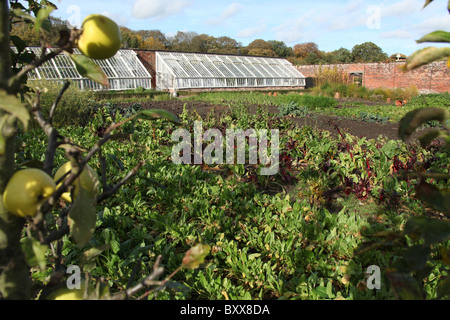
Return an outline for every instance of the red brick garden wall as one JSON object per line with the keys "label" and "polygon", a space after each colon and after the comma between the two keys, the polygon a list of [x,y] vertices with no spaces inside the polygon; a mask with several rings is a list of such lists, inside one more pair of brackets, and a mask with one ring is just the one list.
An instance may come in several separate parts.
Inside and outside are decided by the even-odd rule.
{"label": "red brick garden wall", "polygon": [[152,88],[156,88],[156,55],[155,51],[144,50],[134,49],[136,53],[138,58],[144,66],[149,72],[152,78],[151,84]]}
{"label": "red brick garden wall", "polygon": [[[336,68],[347,74],[354,72],[363,72],[363,85],[369,89],[382,88],[405,88],[413,85],[416,86],[419,92],[426,93],[436,92],[437,93],[450,91],[450,68],[447,67],[446,61],[438,61],[405,73],[398,68],[405,62],[377,63],[339,64],[331,65],[322,65],[321,68]],[[306,77],[314,77],[320,66],[318,65],[297,66],[297,69]]]}

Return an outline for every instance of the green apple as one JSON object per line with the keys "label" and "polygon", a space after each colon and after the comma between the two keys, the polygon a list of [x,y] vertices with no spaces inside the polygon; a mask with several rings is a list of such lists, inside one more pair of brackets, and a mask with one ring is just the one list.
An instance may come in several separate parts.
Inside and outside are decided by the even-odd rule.
{"label": "green apple", "polygon": [[[95,289],[93,285],[88,285],[88,290],[86,291],[86,281],[82,280],[80,284],[80,289],[69,289],[65,287],[58,289],[48,295],[47,300],[84,300],[84,298],[88,300],[96,300],[107,299],[111,297],[110,290],[106,284],[102,283],[97,284]],[[84,297],[85,292],[88,296]]]}
{"label": "green apple", "polygon": [[88,16],[83,20],[82,27],[82,32],[78,40],[77,45],[80,51],[89,58],[96,59],[108,59],[115,55],[121,45],[121,35],[119,26],[114,21],[107,17],[99,14],[93,14]]}
{"label": "green apple", "polygon": [[70,289],[65,288],[57,290],[48,297],[48,300],[83,300],[84,290],[82,289]]}
{"label": "green apple", "polygon": [[40,169],[30,168],[16,171],[8,182],[3,195],[3,202],[6,209],[10,212],[20,217],[35,216],[41,204],[52,195],[56,188],[55,183],[49,175]]}
{"label": "green apple", "polygon": [[[76,186],[74,191],[76,196],[79,186],[89,191],[90,194],[95,195],[97,190],[99,179],[97,172],[88,164],[86,164],[85,167],[79,176],[72,185]],[[70,161],[63,164],[56,172],[54,176],[54,183],[58,182],[62,177],[72,169],[72,165]],[[71,203],[71,198],[70,191],[66,191],[68,192],[63,193],[62,198],[67,201]],[[62,185],[63,181],[58,183],[57,189]]]}

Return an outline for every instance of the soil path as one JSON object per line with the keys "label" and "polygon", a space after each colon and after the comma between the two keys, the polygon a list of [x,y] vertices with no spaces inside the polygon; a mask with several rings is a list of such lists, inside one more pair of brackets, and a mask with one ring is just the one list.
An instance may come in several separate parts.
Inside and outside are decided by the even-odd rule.
{"label": "soil path", "polygon": [[[343,132],[347,132],[358,137],[365,137],[368,139],[377,139],[381,134],[389,139],[394,140],[398,140],[398,123],[390,123],[384,124],[373,122],[367,122],[359,120],[355,120],[336,116],[330,116],[313,114],[303,117],[292,117],[293,122],[301,126],[307,125],[318,129],[327,130],[334,134],[338,134],[335,125]],[[211,110],[215,109],[216,114],[227,110],[226,106],[216,105],[200,101],[191,101],[172,100],[168,101],[149,101],[140,103],[144,109],[155,108],[164,109],[178,115],[182,114],[184,105],[191,111],[195,110],[203,119]],[[278,108],[275,106],[269,106],[267,110],[271,113],[278,113]],[[425,131],[413,133],[409,141],[413,141]],[[249,106],[250,112],[255,112],[257,106]],[[129,104],[124,104],[121,106],[125,107]]]}

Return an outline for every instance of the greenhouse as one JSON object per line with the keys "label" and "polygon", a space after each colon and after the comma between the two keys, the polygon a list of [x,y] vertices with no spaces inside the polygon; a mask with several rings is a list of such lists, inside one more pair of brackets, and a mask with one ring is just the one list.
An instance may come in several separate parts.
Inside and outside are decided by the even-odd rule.
{"label": "greenhouse", "polygon": [[[146,89],[154,89],[162,91],[171,91],[197,89],[250,88],[294,88],[305,88],[305,78],[287,59],[277,58],[215,54],[206,54],[145,50],[121,49],[111,58],[103,60],[93,60],[104,72],[108,79],[109,87],[105,87],[79,74],[73,61],[65,54],[61,54],[28,73],[29,80],[43,80],[62,81],[68,79],[75,83],[83,90],[128,90],[140,87]],[[41,47],[30,47],[25,49],[32,52],[37,56],[41,55]],[[74,48],[74,54],[81,54],[78,50]],[[17,52],[14,46],[12,49]]]}
{"label": "greenhouse", "polygon": [[[109,88],[103,86],[87,78],[81,76],[76,69],[74,62],[65,54],[60,54],[55,58],[43,64],[43,65],[28,73],[29,80],[51,80],[62,81],[67,79],[71,80],[79,86],[83,90],[88,89],[96,91],[103,90],[123,90],[134,89],[140,87],[147,89],[151,89],[151,75],[138,58],[136,53],[132,50],[119,50],[113,58],[102,60],[94,60],[95,63],[100,66],[108,78]],[[36,56],[40,56],[41,48],[37,47],[30,47],[25,49],[33,52]],[[74,48],[74,54],[81,54],[78,50]],[[11,48],[16,52],[16,48]]]}
{"label": "greenhouse", "polygon": [[276,58],[211,54],[186,53],[176,52],[164,52],[160,51],[156,53],[155,61],[156,67],[156,89],[175,91],[181,89],[229,88],[291,87],[292,88],[305,87],[305,78],[287,59]]}

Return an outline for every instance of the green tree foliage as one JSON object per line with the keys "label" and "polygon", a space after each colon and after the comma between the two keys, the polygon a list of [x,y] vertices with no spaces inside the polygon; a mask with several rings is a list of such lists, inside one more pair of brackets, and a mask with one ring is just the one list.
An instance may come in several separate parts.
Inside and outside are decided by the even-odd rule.
{"label": "green tree foliage", "polygon": [[284,58],[292,55],[294,53],[293,52],[292,48],[288,47],[283,41],[271,40],[267,42],[272,45],[272,48],[275,52],[278,57],[284,57]]}
{"label": "green tree foliage", "polygon": [[248,45],[245,49],[246,54],[250,55],[263,56],[276,56],[276,54],[271,44],[271,43],[268,42],[262,39],[256,39]]}
{"label": "green tree foliage", "polygon": [[367,42],[354,46],[351,51],[352,61],[357,63],[360,62],[379,62],[386,61],[388,57],[386,53],[384,53],[382,49],[378,46],[372,42]]}
{"label": "green tree foliage", "polygon": [[352,61],[352,56],[351,51],[345,48],[341,48],[339,49],[332,52],[332,53],[335,63],[351,63]]}

